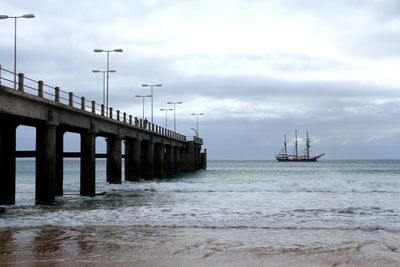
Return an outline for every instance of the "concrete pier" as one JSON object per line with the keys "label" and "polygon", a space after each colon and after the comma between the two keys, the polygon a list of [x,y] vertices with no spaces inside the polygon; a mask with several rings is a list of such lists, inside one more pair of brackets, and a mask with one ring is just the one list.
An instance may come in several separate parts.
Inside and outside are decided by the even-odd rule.
{"label": "concrete pier", "polygon": [[142,167],[142,178],[147,179],[147,180],[155,178],[155,174],[154,169],[155,166],[154,161],[155,160],[154,155],[154,143],[151,141],[148,141],[144,142],[144,155]]}
{"label": "concrete pier", "polygon": [[15,153],[16,149],[16,129],[17,125],[8,119],[0,119],[1,126],[0,129],[0,194],[0,204],[4,204],[9,205],[15,204],[16,178],[15,179],[16,165],[16,157]]}
{"label": "concrete pier", "polygon": [[[39,205],[49,205],[54,203],[57,196],[63,196],[64,158],[80,158],[80,194],[86,196],[96,196],[96,158],[106,158],[106,179],[109,184],[122,184],[122,158],[125,158],[125,181],[139,181],[143,179],[149,179],[171,177],[182,171],[193,171],[206,166],[206,154],[199,152],[203,143],[202,139],[194,136],[192,141],[187,141],[185,136],[145,121],[140,120],[124,113],[120,117],[118,109],[113,117],[111,107],[109,114],[105,114],[103,106],[91,101],[89,108],[85,97],[80,97],[80,105],[74,105],[74,94],[55,87],[53,94],[46,91],[54,87],[46,86],[43,81],[38,82],[37,94],[32,94],[34,80],[30,79],[29,90],[25,90],[24,77],[23,73],[19,77],[18,91],[0,84],[0,204],[7,205],[15,205],[16,185],[16,157],[36,158],[35,183],[35,203]],[[36,151],[16,151],[16,128],[20,125],[26,125],[36,128]],[[80,133],[80,152],[64,152],[64,136],[66,132]],[[96,137],[106,138],[107,146],[107,153],[96,154]],[[122,141],[125,141],[125,152],[122,156]]]}
{"label": "concrete pier", "polygon": [[129,140],[125,140],[125,180],[128,181],[139,181],[141,178],[141,161],[140,157],[141,153],[140,148],[141,148],[140,141],[137,139],[127,139]]}
{"label": "concrete pier", "polygon": [[55,188],[55,192],[56,196],[62,196],[63,194],[63,176],[64,176],[63,172],[64,162],[63,164],[64,159],[63,155],[64,149],[64,135],[65,131],[62,129],[57,129],[56,134],[56,163]]}
{"label": "concrete pier", "polygon": [[140,180],[142,176],[141,163],[141,147],[140,140],[138,139],[134,139],[132,140],[131,153],[131,161],[130,163],[132,171],[131,172],[132,177],[131,175],[132,180],[137,181],[139,181]]}
{"label": "concrete pier", "polygon": [[44,205],[53,204],[55,200],[55,191],[56,169],[56,124],[51,121],[41,126],[37,127],[36,142],[36,149],[37,153],[36,160],[36,181],[35,194],[36,204],[40,205]]}
{"label": "concrete pier", "polygon": [[174,171],[174,148],[169,145],[167,145],[166,148],[166,169],[166,175],[167,177],[171,177],[175,174]]}
{"label": "concrete pier", "polygon": [[179,173],[180,169],[180,148],[178,146],[174,146],[173,149],[174,150],[173,155],[174,159],[173,164],[173,174],[175,175]]}
{"label": "concrete pier", "polygon": [[164,158],[164,145],[160,143],[156,143],[154,147],[155,151],[154,155],[155,157],[155,164],[154,168],[155,172],[155,177],[158,178],[163,178],[165,177]]}
{"label": "concrete pier", "polygon": [[134,159],[133,160],[133,156],[132,149],[133,143],[132,139],[126,139],[128,140],[124,140],[125,148],[125,156],[124,154],[125,160],[125,180],[128,181],[135,181],[133,172],[133,168],[132,163]]}
{"label": "concrete pier", "polygon": [[[80,194],[86,196],[94,196],[96,192],[95,191],[96,166],[95,141],[95,137],[96,139],[95,133],[91,130],[81,133],[81,159],[80,164],[81,162],[80,179]],[[109,180],[112,180],[111,176]]]}
{"label": "concrete pier", "polygon": [[121,150],[122,140],[120,136],[109,136],[107,139],[107,152],[108,156],[107,161],[107,181],[112,184],[121,184],[122,180],[122,173],[121,169],[122,163],[121,165],[122,157]]}

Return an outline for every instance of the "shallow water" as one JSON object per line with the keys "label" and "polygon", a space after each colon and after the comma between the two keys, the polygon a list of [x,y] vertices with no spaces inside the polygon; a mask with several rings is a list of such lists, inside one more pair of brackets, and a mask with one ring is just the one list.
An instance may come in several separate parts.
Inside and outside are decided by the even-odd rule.
{"label": "shallow water", "polygon": [[79,197],[79,161],[67,160],[65,164],[64,190],[65,196],[58,198],[55,206],[34,206],[34,161],[17,161],[17,205],[8,207],[6,215],[0,215],[0,227],[32,227],[49,225],[60,226],[136,226],[191,228],[235,228],[312,229],[371,229],[400,230],[400,160],[341,161],[323,161],[315,163],[280,163],[273,161],[209,161],[208,170],[181,175],[172,179],[137,182],[124,182],[120,185],[108,185],[105,181],[105,160],[97,160],[96,192],[106,192],[105,195],[93,197]]}
{"label": "shallow water", "polygon": [[396,266],[400,265],[400,233],[396,231],[372,230],[352,230],[282,229],[228,228],[187,228],[98,226],[78,227],[63,227],[45,226],[47,227],[0,229],[0,266],[149,266],[153,267],[162,266],[225,266],[229,267],[246,266]]}

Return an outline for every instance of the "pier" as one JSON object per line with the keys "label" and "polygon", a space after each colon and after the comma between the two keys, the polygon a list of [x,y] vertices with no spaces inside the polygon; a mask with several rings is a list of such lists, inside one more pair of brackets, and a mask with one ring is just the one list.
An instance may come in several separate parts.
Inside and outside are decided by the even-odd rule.
{"label": "pier", "polygon": [[[183,135],[111,108],[106,111],[104,106],[56,87],[49,86],[42,81],[36,81],[19,72],[15,90],[12,78],[7,78],[7,74],[12,76],[14,73],[1,68],[0,99],[0,205],[15,205],[16,183],[16,159],[22,157],[31,157],[36,159],[35,188],[35,204],[40,205],[49,205],[54,203],[57,196],[63,196],[63,158],[80,158],[80,194],[84,196],[94,196],[96,192],[95,184],[96,178],[96,158],[105,158],[107,162],[106,167],[106,179],[109,184],[120,184],[122,180],[122,159],[125,159],[125,181],[139,181],[143,179],[165,178],[174,176],[179,172],[190,172],[206,168],[206,151],[200,152],[204,141],[196,136],[190,139]],[[16,151],[16,130],[19,125],[31,126],[36,128],[36,149],[31,151]],[[68,132],[78,133],[80,137],[80,152],[64,152],[64,134]],[[105,137],[107,145],[106,153],[96,153],[96,137]],[[124,154],[121,146],[125,145]]]}

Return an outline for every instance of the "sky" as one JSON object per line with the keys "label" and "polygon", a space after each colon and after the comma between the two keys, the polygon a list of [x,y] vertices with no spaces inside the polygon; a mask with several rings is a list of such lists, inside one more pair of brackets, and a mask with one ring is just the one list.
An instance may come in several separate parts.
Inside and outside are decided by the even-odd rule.
{"label": "sky", "polygon": [[[117,72],[110,74],[110,106],[138,117],[142,117],[142,101],[134,95],[150,93],[149,89],[141,87],[142,83],[160,83],[164,85],[154,90],[154,122],[160,125],[165,125],[165,113],[158,109],[167,107],[166,101],[183,101],[176,109],[177,132],[193,137],[197,118],[190,113],[204,113],[199,119],[199,134],[204,140],[209,159],[273,159],[282,147],[283,135],[287,133],[289,146],[293,145],[294,129],[299,131],[299,142],[303,143],[307,130],[312,138],[312,153],[326,153],[325,159],[358,159],[399,158],[400,154],[400,23],[400,2],[396,0],[339,0],[335,1],[263,0],[174,0],[52,1],[48,0],[22,1],[0,1],[0,13],[11,16],[33,13],[34,19],[18,19],[18,56],[17,70],[29,77],[97,101],[102,102],[102,75],[91,73],[93,69],[106,69],[106,54],[93,52],[94,48],[107,49],[123,48],[124,53],[110,53],[110,68]],[[0,63],[4,69],[13,69],[14,20],[0,20]],[[25,148],[34,145],[34,130],[21,127],[18,131],[18,147]],[[76,135],[67,135],[69,149],[79,148]],[[150,118],[150,100],[145,101],[145,116]],[[173,114],[168,113],[168,128],[173,125]]]}

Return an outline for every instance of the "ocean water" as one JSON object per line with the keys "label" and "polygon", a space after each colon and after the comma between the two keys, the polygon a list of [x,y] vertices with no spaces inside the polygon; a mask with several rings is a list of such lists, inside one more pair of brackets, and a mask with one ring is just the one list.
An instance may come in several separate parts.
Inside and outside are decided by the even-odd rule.
{"label": "ocean water", "polygon": [[96,192],[106,192],[106,194],[93,197],[79,197],[79,161],[65,160],[64,197],[57,197],[57,203],[52,206],[34,206],[34,161],[17,161],[17,186],[16,205],[7,207],[7,213],[0,216],[0,228],[12,227],[57,226],[148,226],[152,227],[203,228],[306,229],[329,229],[400,230],[400,160],[359,160],[353,161],[325,160],[315,163],[279,163],[275,161],[209,161],[208,170],[183,174],[171,179],[135,182],[124,182],[120,185],[110,185],[105,182],[105,160],[97,160]]}

